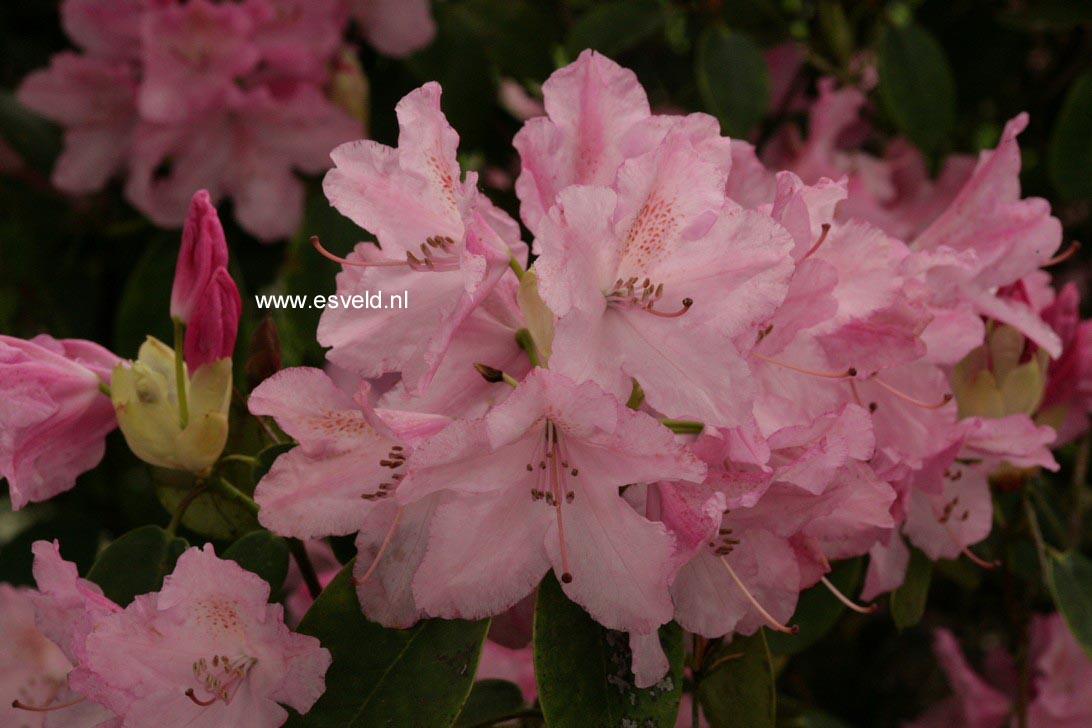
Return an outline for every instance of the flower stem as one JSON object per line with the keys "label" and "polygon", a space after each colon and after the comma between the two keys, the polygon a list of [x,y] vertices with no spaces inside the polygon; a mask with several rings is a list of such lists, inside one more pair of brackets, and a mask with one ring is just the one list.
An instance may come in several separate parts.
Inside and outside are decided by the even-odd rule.
{"label": "flower stem", "polygon": [[510,255],[509,259],[508,264],[515,274],[518,280],[522,280],[525,273],[525,271],[521,265],[518,262],[514,256]]}
{"label": "flower stem", "polygon": [[256,516],[259,511],[259,505],[249,496],[238,489],[222,477],[217,477],[210,480],[210,488],[227,499],[232,501],[245,508]]}
{"label": "flower stem", "polygon": [[701,434],[704,428],[704,423],[697,421],[662,418],[658,421],[677,434]]}
{"label": "flower stem", "polygon": [[172,515],[170,522],[165,530],[169,537],[174,538],[185,514],[192,502],[208,489],[207,484],[203,481],[199,480],[183,498],[176,507]]}
{"label": "flower stem", "polygon": [[174,348],[176,383],[180,425],[183,430],[188,426],[188,406],[186,368],[184,358],[183,343],[184,326],[180,319],[174,318]]}

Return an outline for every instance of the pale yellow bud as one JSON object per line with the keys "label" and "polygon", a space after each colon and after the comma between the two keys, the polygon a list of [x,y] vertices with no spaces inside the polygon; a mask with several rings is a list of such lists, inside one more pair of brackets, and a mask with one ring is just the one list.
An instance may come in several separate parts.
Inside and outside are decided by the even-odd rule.
{"label": "pale yellow bud", "polygon": [[1026,362],[1020,363],[1026,344],[1025,336],[1012,326],[994,324],[988,329],[986,344],[970,352],[953,370],[952,387],[957,401],[960,417],[979,416],[997,418],[1015,414],[1033,415],[1040,405],[1046,384],[1045,376],[1050,357],[1040,349]]}
{"label": "pale yellow bud", "polygon": [[538,293],[537,284],[537,277],[533,269],[525,272],[521,278],[517,294],[517,302],[527,323],[527,327],[538,350],[541,361],[541,365],[546,366],[551,352],[554,329],[554,314],[545,304]]}
{"label": "pale yellow bud", "polygon": [[199,367],[184,383],[188,404],[188,422],[183,429],[180,418],[179,397],[174,366],[174,350],[152,337],[141,346],[136,362],[116,364],[111,377],[111,396],[120,428],[132,452],[149,464],[200,474],[206,473],[219,457],[226,443],[231,389],[231,358],[225,358]]}

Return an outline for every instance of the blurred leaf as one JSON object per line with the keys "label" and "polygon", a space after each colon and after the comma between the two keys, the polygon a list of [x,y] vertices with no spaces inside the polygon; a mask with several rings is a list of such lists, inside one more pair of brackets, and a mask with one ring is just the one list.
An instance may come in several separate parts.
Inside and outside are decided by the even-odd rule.
{"label": "blurred leaf", "polygon": [[929,151],[936,151],[944,145],[955,126],[956,94],[954,78],[944,51],[929,31],[913,23],[897,27],[886,27],[880,39],[878,57],[879,84],[878,91],[886,109],[898,129],[917,145]]}
{"label": "blurred leaf", "polygon": [[722,643],[706,657],[706,666],[698,684],[698,696],[704,713],[712,728],[773,728],[776,720],[776,694],[773,667],[763,628],[750,637],[737,637],[730,643]]}
{"label": "blurred leaf", "polygon": [[137,595],[158,591],[162,586],[164,577],[172,571],[178,558],[189,545],[184,539],[172,536],[159,526],[147,525],[138,528],[120,537],[104,549],[87,574],[87,578],[101,587],[106,596],[121,606],[127,606]]}
{"label": "blurred leaf", "polygon": [[655,0],[618,0],[597,5],[579,17],[570,32],[566,46],[571,56],[575,57],[584,50],[589,48],[611,57],[621,54],[649,38],[663,27],[666,17],[661,4]]}
{"label": "blurred leaf", "polygon": [[1086,72],[1075,81],[1069,90],[1052,131],[1048,153],[1049,174],[1053,183],[1064,197],[1071,200],[1092,197],[1092,97],[1092,72]]}
{"label": "blurred leaf", "polygon": [[386,629],[364,618],[351,579],[351,562],[329,583],[301,621],[297,631],[317,637],[333,656],[333,662],[326,675],[326,692],[306,715],[290,717],[287,727],[360,728],[371,726],[451,726],[469,695],[489,621],[426,620],[407,630]]}
{"label": "blurred leaf", "polygon": [[[847,608],[820,582],[800,595],[791,623],[799,627],[799,633],[795,635],[773,632],[767,634],[767,641],[771,652],[776,655],[793,655],[805,650],[827,634],[834,626]],[[840,562],[835,565],[828,578],[842,593],[851,596],[857,591],[863,568],[863,560],[859,558]]]}
{"label": "blurred leaf", "polygon": [[999,14],[999,20],[1010,27],[1028,32],[1035,32],[1047,30],[1064,31],[1078,25],[1092,24],[1092,5],[1084,0],[1037,0],[1032,3],[1014,3],[1013,7]]}
{"label": "blurred leaf", "polygon": [[542,712],[551,728],[581,728],[585,726],[654,725],[672,725],[677,713],[683,682],[683,641],[681,628],[674,622],[661,628],[659,636],[670,663],[670,671],[658,684],[646,689],[638,689],[633,682],[628,635],[603,628],[580,606],[569,600],[552,573],[548,573],[539,586],[536,602],[533,629],[534,665]]}
{"label": "blurred leaf", "polygon": [[287,544],[282,538],[264,530],[259,530],[250,533],[237,540],[222,554],[222,558],[233,560],[244,568],[258,575],[270,584],[271,597],[275,599],[283,585],[289,569],[289,552]]}
{"label": "blurred leaf", "polygon": [[890,611],[896,627],[900,630],[917,625],[924,614],[930,586],[933,564],[925,554],[915,547],[911,547],[911,555],[904,581],[891,595]]}
{"label": "blurred leaf", "polygon": [[135,359],[139,348],[149,334],[169,345],[173,345],[173,330],[169,314],[169,301],[177,255],[177,242],[169,242],[168,233],[159,233],[152,238],[126,281],[116,313],[114,331],[114,350],[124,357]]}
{"label": "blurred leaf", "polygon": [[471,692],[455,725],[459,728],[467,728],[494,723],[524,707],[524,699],[519,686],[506,680],[488,679],[474,682]]}
{"label": "blurred leaf", "polygon": [[61,140],[59,128],[20,104],[10,91],[0,91],[0,136],[26,162],[32,167],[48,175],[60,150]]}
{"label": "blurred leaf", "polygon": [[829,714],[818,710],[810,710],[798,716],[788,724],[788,728],[851,728],[848,724]]}
{"label": "blurred leaf", "polygon": [[[233,540],[260,527],[254,514],[245,506],[215,491],[209,490],[195,497],[187,508],[182,520],[182,525],[195,532],[211,538]],[[194,483],[192,475],[178,471],[156,468],[152,468],[152,475],[159,501],[168,512],[172,513],[191,490]],[[251,477],[247,476],[228,480],[238,487],[248,482]],[[238,470],[245,470],[245,466],[231,465]]]}
{"label": "blurred leaf", "polygon": [[746,137],[762,118],[767,108],[770,90],[767,69],[761,50],[750,38],[721,26],[705,28],[698,42],[695,61],[696,80],[706,109],[717,117],[725,134],[734,137]]}
{"label": "blurred leaf", "polygon": [[454,9],[477,38],[488,56],[497,66],[502,75],[523,79],[543,79],[552,71],[551,48],[559,39],[560,29],[555,16],[543,3],[526,0],[469,0],[460,4]]}
{"label": "blurred leaf", "polygon": [[1092,561],[1077,552],[1052,553],[1049,562],[1049,573],[1048,584],[1056,607],[1063,617],[1071,632],[1087,655],[1092,659]]}

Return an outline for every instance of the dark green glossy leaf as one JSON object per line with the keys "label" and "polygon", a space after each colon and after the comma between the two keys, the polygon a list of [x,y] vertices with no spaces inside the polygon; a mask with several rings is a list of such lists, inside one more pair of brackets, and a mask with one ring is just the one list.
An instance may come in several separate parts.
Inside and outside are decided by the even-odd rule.
{"label": "dark green glossy leaf", "polygon": [[536,679],[542,711],[550,728],[583,728],[587,726],[655,725],[674,725],[683,683],[683,644],[681,628],[674,622],[661,628],[660,639],[670,663],[670,672],[656,685],[643,690],[635,687],[631,670],[631,658],[627,634],[606,629],[595,622],[583,608],[569,600],[551,572],[544,579],[539,588],[535,608],[533,644]]}
{"label": "dark green glossy leaf", "polygon": [[901,630],[911,627],[919,623],[925,611],[931,580],[933,565],[927,556],[916,548],[911,547],[911,555],[904,582],[891,594],[890,611],[896,627]]}
{"label": "dark green glossy leaf", "polygon": [[1092,561],[1078,553],[1068,552],[1051,554],[1049,561],[1049,577],[1048,582],[1055,605],[1063,617],[1070,630],[1087,655],[1092,658]]}
{"label": "dark green glossy leaf", "polygon": [[569,53],[574,57],[584,50],[590,48],[609,56],[615,56],[628,50],[654,35],[663,25],[666,17],[662,6],[654,0],[618,0],[597,5],[580,17],[571,29],[566,46]]}
{"label": "dark green glossy leaf", "polygon": [[955,84],[951,68],[943,50],[932,34],[920,26],[911,23],[902,26],[886,28],[881,36],[878,55],[879,94],[888,113],[900,131],[912,141],[927,150],[937,150],[945,144],[955,124],[956,104]]}
{"label": "dark green glossy leaf", "polygon": [[1054,184],[1062,195],[1069,199],[1092,198],[1092,176],[1089,172],[1092,167],[1092,72],[1086,72],[1075,81],[1069,90],[1052,132],[1048,154],[1049,173]]}
{"label": "dark green glossy leaf", "polygon": [[773,668],[764,630],[759,630],[755,635],[748,637],[737,637],[730,643],[722,643],[707,656],[698,687],[698,695],[704,714],[713,728],[774,728],[776,717],[776,694]]}
{"label": "dark green glossy leaf", "polygon": [[289,568],[289,552],[287,544],[282,538],[264,530],[258,530],[244,536],[231,545],[223,554],[223,558],[233,560],[244,568],[260,576],[270,584],[272,597],[275,598],[283,585]]}
{"label": "dark green glossy leaf", "polygon": [[523,708],[524,702],[521,690],[516,684],[505,680],[488,679],[475,682],[469,696],[455,725],[460,728],[469,728],[493,724]]}
{"label": "dark green glossy leaf", "polygon": [[351,581],[351,562],[330,582],[302,620],[297,631],[317,637],[333,656],[333,662],[326,676],[326,692],[306,715],[291,717],[288,727],[359,728],[374,726],[448,726],[454,723],[469,695],[489,620],[473,621],[431,619],[405,630],[387,629],[364,619]]}
{"label": "dark green glossy leaf", "polygon": [[172,536],[159,526],[147,525],[126,533],[108,546],[98,557],[86,577],[100,586],[107,597],[122,606],[128,605],[136,595],[157,591],[161,588],[164,577],[172,571],[178,558],[189,545],[184,539]]}
{"label": "dark green glossy leaf", "polygon": [[[789,655],[796,654],[808,648],[828,633],[847,609],[821,582],[801,594],[791,622],[799,628],[799,633],[795,635],[773,632],[767,634],[767,642],[772,653],[776,655]],[[835,565],[828,578],[842,593],[852,597],[859,585],[863,568],[863,560],[858,558],[841,562]]]}
{"label": "dark green glossy leaf", "polygon": [[253,479],[255,483],[259,482],[269,470],[278,457],[296,447],[297,443],[293,442],[285,442],[268,446],[258,453],[256,457],[257,461],[253,473]]}
{"label": "dark green glossy leaf", "polygon": [[697,84],[706,109],[718,118],[724,133],[734,137],[745,137],[761,120],[767,108],[770,90],[767,69],[761,49],[748,37],[719,25],[705,28],[698,42],[695,60],[695,72]]}

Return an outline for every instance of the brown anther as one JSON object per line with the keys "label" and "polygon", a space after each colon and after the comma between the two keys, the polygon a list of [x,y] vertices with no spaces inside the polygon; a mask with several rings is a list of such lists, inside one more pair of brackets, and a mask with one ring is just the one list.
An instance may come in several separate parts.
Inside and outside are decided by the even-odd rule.
{"label": "brown anther", "polygon": [[567,503],[571,503],[573,502],[575,498],[575,494],[573,491],[569,491],[566,495],[566,501]]}

